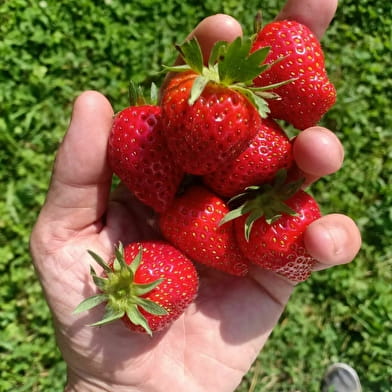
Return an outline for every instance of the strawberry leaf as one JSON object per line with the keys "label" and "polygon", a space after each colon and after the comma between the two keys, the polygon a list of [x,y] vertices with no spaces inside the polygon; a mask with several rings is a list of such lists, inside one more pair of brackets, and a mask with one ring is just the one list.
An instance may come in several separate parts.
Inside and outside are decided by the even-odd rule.
{"label": "strawberry leaf", "polygon": [[190,66],[186,64],[181,64],[183,65],[166,66],[164,65],[163,67],[165,71],[175,72],[179,72],[179,73],[192,70]]}
{"label": "strawberry leaf", "polygon": [[199,98],[205,87],[209,81],[208,79],[203,76],[198,76],[195,80],[192,86],[190,97],[188,101],[189,105],[193,105],[195,101]]}
{"label": "strawberry leaf", "polygon": [[105,314],[102,320],[89,325],[92,326],[99,326],[107,324],[126,315],[133,324],[141,326],[147,333],[151,334],[151,330],[146,319],[139,310],[138,306],[148,313],[159,316],[168,314],[167,310],[159,304],[143,296],[155,289],[164,281],[164,278],[159,278],[152,282],[146,283],[137,283],[133,280],[142,262],[143,248],[141,244],[139,250],[130,264],[128,265],[125,259],[124,247],[121,242],[114,248],[115,258],[111,267],[99,256],[93,252],[89,251],[91,255],[104,270],[108,278],[99,277],[92,266],[90,272],[95,285],[103,292],[86,299],[79,304],[74,311],[74,313],[79,313],[90,309],[106,301]]}
{"label": "strawberry leaf", "polygon": [[96,273],[94,269],[90,265],[90,275],[91,275],[95,285],[101,290],[103,291],[105,287],[107,280],[107,279],[99,277]]}
{"label": "strawberry leaf", "polygon": [[168,313],[166,309],[160,305],[150,300],[143,298],[138,298],[136,302],[138,306],[142,307],[145,311],[151,314],[160,316],[167,315]]}
{"label": "strawberry leaf", "polygon": [[99,321],[88,325],[91,326],[101,326],[112,322],[122,318],[124,316],[125,312],[121,310],[114,310],[111,306],[107,306],[105,310],[105,313],[101,321]]}
{"label": "strawberry leaf", "polygon": [[115,246],[115,253],[116,259],[118,262],[120,266],[120,269],[127,269],[128,267],[127,263],[125,262],[124,255],[124,249],[122,243],[120,242],[116,248]]}
{"label": "strawberry leaf", "polygon": [[268,47],[260,49],[250,54],[249,55],[252,44],[252,40],[249,38],[239,37],[232,42],[232,43],[228,45],[222,61],[218,65],[219,78],[223,84],[228,85],[235,83],[245,83],[250,84],[254,78],[258,76],[261,72],[261,65],[264,61],[268,53],[269,49]]}
{"label": "strawberry leaf", "polygon": [[151,84],[150,93],[150,100],[152,104],[157,104],[158,102],[159,91],[157,85],[154,83]]}
{"label": "strawberry leaf", "polygon": [[219,225],[223,224],[244,215],[249,214],[245,219],[244,228],[244,235],[247,241],[249,241],[251,230],[255,221],[263,217],[268,224],[274,223],[284,214],[294,216],[298,213],[287,205],[286,201],[298,191],[303,183],[303,179],[296,181],[287,183],[287,170],[282,169],[277,172],[273,184],[266,184],[259,186],[251,186],[246,188],[244,192],[236,196],[229,200],[229,204],[234,200],[245,199],[242,205],[233,210],[229,211],[220,222]]}
{"label": "strawberry leaf", "polygon": [[[138,269],[142,260],[142,256],[143,250],[142,246],[141,246],[138,253],[132,262],[131,264],[130,262],[129,268],[132,272],[133,276],[137,273],[136,272]],[[123,250],[122,253],[122,259],[124,258],[123,254]],[[124,262],[125,264],[125,261]]]}
{"label": "strawberry leaf", "polygon": [[149,283],[141,284],[134,284],[134,289],[135,295],[140,296],[144,295],[148,293],[154,289],[161,284],[164,280],[165,279],[161,278]]}
{"label": "strawberry leaf", "polygon": [[255,221],[262,217],[264,215],[262,210],[253,210],[248,216],[245,222],[244,228],[244,232],[246,240],[247,241],[249,241],[250,235],[251,230]]}
{"label": "strawberry leaf", "polygon": [[[296,211],[289,207],[286,203],[282,202],[283,203],[279,203],[279,205],[277,209],[282,213],[284,213],[288,215],[294,216],[297,214]],[[274,219],[276,215],[271,214],[272,216],[268,219]]]}
{"label": "strawberry leaf", "polygon": [[88,252],[93,259],[102,267],[104,271],[108,273],[112,272],[112,271],[109,265],[98,255],[94,252],[90,250],[88,250]]}
{"label": "strawberry leaf", "polygon": [[128,88],[130,106],[137,106],[144,105],[146,102],[143,89],[140,85],[137,85],[134,81],[130,81]]}
{"label": "strawberry leaf", "polygon": [[184,42],[185,43],[177,47],[177,48],[186,63],[193,70],[198,74],[202,74],[203,70],[203,57],[201,49],[197,39],[193,38]]}
{"label": "strawberry leaf", "polygon": [[116,258],[118,257],[116,257],[113,262],[113,267],[112,267],[115,272],[117,272],[121,270],[121,265],[118,259]]}
{"label": "strawberry leaf", "polygon": [[126,314],[129,319],[133,324],[141,326],[150,336],[152,336],[152,332],[145,317],[144,317],[140,311],[137,307],[138,306],[132,306],[127,309]]}
{"label": "strawberry leaf", "polygon": [[[258,87],[253,87],[251,88],[253,92],[260,94],[262,91],[263,93],[280,87],[291,83],[297,80],[297,78],[293,78],[288,80],[264,86]],[[280,96],[275,93],[271,93],[271,94],[275,94],[276,98]]]}
{"label": "strawberry leaf", "polygon": [[95,307],[103,302],[108,300],[108,296],[105,294],[98,294],[93,296],[92,296],[84,300],[74,309],[73,313],[75,314],[83,312],[91,309]]}
{"label": "strawberry leaf", "polygon": [[209,68],[213,68],[216,63],[224,57],[224,54],[227,49],[228,43],[225,41],[218,41],[213,47],[211,51],[208,63]]}
{"label": "strawberry leaf", "polygon": [[203,56],[199,43],[195,37],[186,41],[181,45],[176,45],[176,49],[178,50],[184,61],[185,65],[169,67],[164,67],[167,71],[182,72],[191,70],[201,76],[195,78],[191,91],[188,102],[191,106],[198,99],[209,82],[213,82],[230,89],[235,90],[246,97],[249,101],[257,110],[262,118],[266,118],[270,112],[266,99],[277,99],[280,97],[270,90],[284,85],[293,81],[293,79],[273,84],[269,86],[257,87],[252,87],[254,79],[259,75],[268,69],[270,65],[264,64],[271,47],[264,47],[252,52],[251,51],[254,37],[237,37],[234,41],[230,43],[223,41],[216,42],[211,51],[208,61],[208,65],[204,67]]}
{"label": "strawberry leaf", "polygon": [[256,94],[250,89],[241,87],[242,86],[234,85],[230,88],[239,92],[247,98],[253,105],[255,107],[262,118],[266,118],[270,112],[270,110],[268,104],[265,100],[263,96],[263,98]]}
{"label": "strawberry leaf", "polygon": [[258,10],[254,18],[253,24],[253,28],[254,34],[256,34],[261,30],[263,26],[263,22],[262,11],[260,10]]}
{"label": "strawberry leaf", "polygon": [[227,213],[222,219],[219,224],[220,226],[230,221],[238,218],[244,215],[250,211],[250,207],[248,203],[244,203],[244,204],[237,208]]}

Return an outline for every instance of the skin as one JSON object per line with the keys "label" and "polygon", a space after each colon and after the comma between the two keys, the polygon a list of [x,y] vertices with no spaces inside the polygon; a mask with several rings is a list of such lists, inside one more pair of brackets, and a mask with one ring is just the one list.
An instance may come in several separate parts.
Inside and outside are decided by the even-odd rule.
{"label": "skin", "polygon": [[[121,186],[111,194],[110,189],[112,174],[106,162],[106,147],[112,121],[113,110],[107,99],[98,92],[88,91],[76,98],[70,125],[58,152],[47,197],[31,235],[31,251],[36,269],[52,314],[59,347],[68,366],[68,380],[65,391],[133,391],[144,392],[175,391],[204,392],[233,391],[258,355],[279,318],[294,288],[292,283],[272,273],[253,267],[248,278],[234,278],[209,270],[201,270],[200,291],[196,301],[170,328],[150,338],[146,335],[130,333],[120,321],[99,329],[86,326],[102,317],[102,308],[76,315],[72,314],[74,308],[86,297],[96,293],[89,275],[89,265],[93,262],[85,250],[90,249],[108,259],[117,241],[128,242],[158,237],[153,227],[154,218],[151,211],[141,205]],[[316,270],[350,262],[358,252],[361,241],[359,232],[354,222],[344,215],[332,214],[321,218],[308,227],[305,238],[308,249],[319,261]],[[294,153],[300,169],[306,174],[309,183],[340,168],[343,158],[343,148],[331,130],[315,127],[303,132],[295,141]],[[293,17],[305,23],[321,38],[335,12],[336,0],[290,0],[277,18]],[[191,34],[198,37],[206,55],[216,40],[232,40],[242,32],[238,22],[226,15],[214,15],[203,20]],[[328,160],[314,151],[330,151]]]}

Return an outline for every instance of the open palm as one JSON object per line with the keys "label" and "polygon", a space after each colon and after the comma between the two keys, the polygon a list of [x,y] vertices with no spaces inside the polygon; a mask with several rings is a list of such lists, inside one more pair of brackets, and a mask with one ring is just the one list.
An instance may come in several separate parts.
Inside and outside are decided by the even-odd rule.
{"label": "open palm", "polygon": [[[45,292],[54,314],[58,342],[72,377],[99,380],[111,390],[121,390],[120,385],[128,391],[130,387],[143,391],[190,390],[194,391],[231,390],[238,384],[258,353],[278,319],[292,289],[291,284],[272,274],[254,272],[251,278],[237,278],[206,269],[200,270],[200,287],[197,299],[170,328],[153,336],[131,333],[119,322],[100,328],[93,328],[85,325],[100,319],[103,309],[97,309],[79,317],[72,316],[72,311],[79,302],[94,291],[89,274],[89,264],[93,263],[85,249],[95,249],[108,259],[112,251],[111,240],[129,241],[141,239],[140,234],[150,230],[139,216],[139,222],[145,225],[136,232],[132,229],[117,233],[105,228],[101,231],[78,236],[45,258],[45,265],[39,265],[45,278]],[[133,213],[121,215],[121,220],[133,222]],[[47,265],[56,266],[49,269]],[[187,389],[191,384],[193,389]],[[114,205],[115,210],[120,206]],[[109,208],[109,221],[111,213]]]}
{"label": "open palm", "polygon": [[[129,332],[120,321],[97,329],[86,325],[99,319],[104,309],[98,308],[81,315],[71,314],[79,302],[96,292],[89,274],[89,266],[93,261],[87,252],[89,248],[108,260],[115,244],[120,241],[127,243],[144,239],[157,238],[152,212],[137,201],[121,185],[115,192],[110,193],[112,174],[106,162],[106,148],[113,115],[111,105],[100,93],[90,91],[84,93],[76,100],[70,126],[58,153],[49,192],[31,237],[31,249],[37,271],[53,316],[59,347],[68,366],[68,391],[179,391],[202,392],[233,391],[249,368],[276,324],[293,289],[293,285],[278,275],[253,267],[248,278],[237,278],[204,268],[200,268],[200,289],[196,300],[177,321],[166,330],[150,336]],[[358,250],[360,238],[357,228],[349,218],[334,214],[322,218],[312,224],[307,232],[306,241],[309,250],[320,262],[317,269],[350,261]],[[343,154],[341,145],[331,131],[318,127],[305,131],[297,138],[294,149],[298,165],[306,173],[309,183],[322,175],[331,173],[340,167]],[[202,21],[194,31],[207,54],[215,40],[232,40],[241,33],[238,23],[226,15],[216,15]],[[320,36],[335,12],[336,2],[323,0],[306,2],[318,8],[320,3],[327,9],[321,20],[311,22],[311,6],[301,12],[300,1],[289,1],[279,17],[293,16],[306,23]],[[314,152],[327,145],[330,152],[327,160]]]}

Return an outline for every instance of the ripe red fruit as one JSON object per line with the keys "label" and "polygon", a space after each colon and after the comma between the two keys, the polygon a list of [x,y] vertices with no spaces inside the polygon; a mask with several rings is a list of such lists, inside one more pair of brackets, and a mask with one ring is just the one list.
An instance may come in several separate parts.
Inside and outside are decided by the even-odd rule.
{"label": "ripe red fruit", "polygon": [[257,93],[250,88],[253,78],[257,76],[262,68],[261,63],[265,57],[266,49],[250,54],[251,41],[239,38],[232,43],[218,42],[212,51],[208,66],[204,66],[200,47],[195,39],[187,42],[178,49],[188,65],[168,68],[170,70],[182,73],[173,77],[164,90],[161,103],[164,132],[169,148],[179,165],[189,174],[202,175],[212,172],[229,160],[233,159],[245,149],[258,130],[258,117],[267,115],[268,108],[261,96],[266,93],[257,90]]}
{"label": "ripe red fruit", "polygon": [[113,171],[121,180],[135,195],[138,199],[158,212],[164,211],[172,201],[183,176],[183,170],[175,164],[172,155],[166,146],[162,132],[161,111],[160,106],[150,105],[130,106],[120,112],[115,116],[108,144],[108,158],[109,164]]}
{"label": "ripe red fruit", "polygon": [[274,271],[295,282],[306,280],[310,275],[316,260],[306,251],[304,243],[304,233],[308,225],[321,216],[318,204],[308,193],[298,189],[300,183],[292,184],[287,184],[283,182],[285,178],[279,173],[274,187],[267,186],[264,193],[260,193],[260,188],[255,187],[249,190],[249,195],[253,191],[257,196],[252,196],[242,205],[228,214],[221,223],[224,228],[225,222],[234,221],[234,224],[238,245],[244,255],[252,262],[266,269]]}
{"label": "ripe red fruit", "polygon": [[214,84],[207,85],[199,98],[193,105],[189,105],[188,101],[192,87],[198,75],[194,73],[186,73],[175,76],[166,90],[162,102],[162,106],[164,111],[165,131],[166,140],[178,163],[188,173],[199,175],[210,173],[227,161],[232,159],[243,151],[257,130],[258,118],[257,111],[245,97],[236,92],[221,86]]}
{"label": "ripe red fruit", "polygon": [[293,163],[292,146],[288,137],[276,122],[271,119],[262,119],[260,123],[258,132],[249,144],[248,148],[232,161],[210,174],[204,176],[204,181],[206,185],[219,195],[223,197],[232,197],[242,192],[248,187],[254,185],[259,185],[271,181],[280,169],[288,169]]}
{"label": "ripe red fruit", "polygon": [[312,268],[316,261],[313,257],[309,255],[305,248],[303,238],[304,232],[309,224],[321,216],[318,206],[314,199],[308,194],[303,191],[298,191],[296,194],[286,201],[286,204],[296,212],[295,216],[285,213],[279,218],[272,223],[268,223],[264,217],[262,217],[254,222],[248,241],[244,235],[244,227],[247,216],[240,217],[235,223],[237,239],[239,246],[244,254],[254,263],[266,269],[272,270],[282,275],[295,282],[299,282],[307,279],[311,273]]}
{"label": "ripe red fruit", "polygon": [[238,249],[234,233],[234,228],[232,222],[220,227],[219,223],[230,210],[221,199],[205,188],[200,186],[192,186],[184,194],[176,198],[168,210],[161,215],[159,223],[163,236],[176,247],[193,260],[235,276],[245,276],[248,271],[248,262]]}
{"label": "ripe red fruit", "polygon": [[271,48],[264,63],[271,64],[270,68],[260,74],[254,81],[255,86],[264,86],[296,78],[290,83],[271,90],[280,96],[280,100],[269,100],[269,105],[271,112],[271,117],[285,120],[300,130],[316,125],[322,117],[336,101],[336,91],[334,85],[329,81],[325,67],[325,59],[320,43],[313,33],[304,25],[292,20],[284,20],[270,23],[259,31],[253,44],[252,50],[259,50],[262,46]]}
{"label": "ripe red fruit", "polygon": [[85,300],[75,309],[76,313],[90,309],[101,303],[106,303],[106,311],[102,320],[91,325],[94,326],[104,325],[121,318],[126,326],[133,331],[151,334],[166,327],[180,316],[194,299],[198,289],[198,276],[193,263],[178,250],[163,241],[147,241],[129,244],[125,249],[120,245],[116,250],[116,255],[114,260],[108,264],[93,252],[89,252],[97,262],[104,270],[104,277],[98,277],[92,268],[91,274],[94,281],[101,293]]}

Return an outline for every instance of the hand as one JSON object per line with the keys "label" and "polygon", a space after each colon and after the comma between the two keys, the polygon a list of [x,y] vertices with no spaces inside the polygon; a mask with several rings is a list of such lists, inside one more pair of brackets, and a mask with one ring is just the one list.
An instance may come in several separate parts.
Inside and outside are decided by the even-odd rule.
{"label": "hand", "polygon": [[[86,297],[95,292],[89,273],[90,258],[86,249],[91,249],[106,258],[110,256],[114,244],[120,241],[126,243],[158,236],[149,223],[154,219],[151,211],[140,204],[121,186],[114,192],[110,193],[112,174],[106,162],[107,139],[111,127],[113,111],[108,101],[100,93],[89,91],[78,97],[75,103],[71,122],[57,156],[48,196],[31,235],[31,250],[36,268],[52,313],[59,347],[68,366],[67,391],[176,391],[203,392],[233,391],[249,368],[276,324],[293,289],[293,285],[277,275],[254,267],[249,278],[238,279],[208,270],[202,274],[198,298],[168,330],[155,334],[153,339],[146,335],[130,333],[120,321],[101,328],[93,328],[85,325],[99,319],[100,309],[76,316],[72,314],[75,307]],[[323,217],[312,224],[306,232],[306,242],[309,252],[320,261],[318,269],[349,262],[355,257],[360,245],[360,235],[353,221],[346,216],[334,214]],[[343,149],[335,135],[324,128],[315,127],[304,131],[297,137],[294,150],[298,166],[306,175],[309,183],[340,168],[343,158]],[[308,0],[305,7],[303,1],[290,0],[278,18],[292,17],[306,24],[320,37],[335,13],[336,0]],[[216,40],[232,40],[242,33],[236,20],[224,15],[216,15],[203,20],[191,34],[197,36],[206,54]],[[328,160],[316,152],[329,150]]]}

